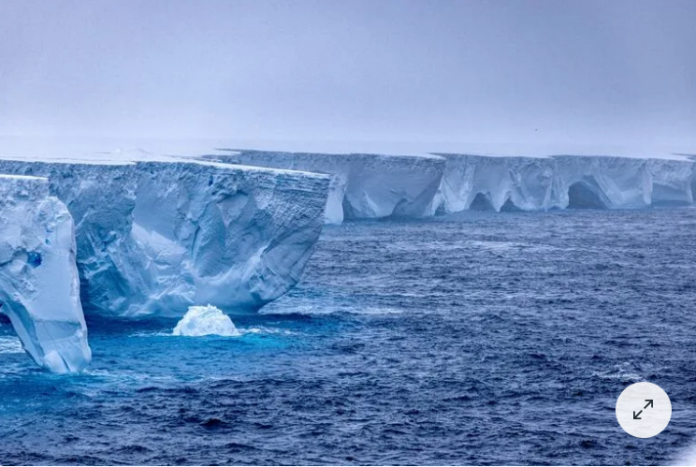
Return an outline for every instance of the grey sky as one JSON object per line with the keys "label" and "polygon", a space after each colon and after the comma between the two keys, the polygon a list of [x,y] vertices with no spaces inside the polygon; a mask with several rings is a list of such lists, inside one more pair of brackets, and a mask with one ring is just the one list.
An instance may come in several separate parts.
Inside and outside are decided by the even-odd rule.
{"label": "grey sky", "polygon": [[422,1],[410,0],[188,1],[166,0],[63,1],[3,0],[0,4],[0,135],[187,137],[288,140],[414,141],[426,144],[480,142],[545,144],[652,145],[687,151],[696,149],[696,0],[600,0]]}

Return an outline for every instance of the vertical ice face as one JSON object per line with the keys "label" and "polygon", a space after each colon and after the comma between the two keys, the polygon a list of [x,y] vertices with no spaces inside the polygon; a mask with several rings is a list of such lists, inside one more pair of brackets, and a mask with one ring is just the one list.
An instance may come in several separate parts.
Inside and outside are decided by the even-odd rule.
{"label": "vertical ice face", "polygon": [[602,156],[578,156],[520,157],[441,154],[447,161],[441,185],[432,205],[431,212],[450,213],[470,209],[501,211],[512,210],[521,210],[525,211],[572,208],[633,209],[659,204],[675,204],[692,202],[693,161],[657,160]]}
{"label": "vertical ice face", "polygon": [[647,160],[634,158],[595,156],[554,156],[555,170],[552,207],[565,208],[581,208],[586,207],[608,209],[632,209],[650,206],[652,197],[652,182]]}
{"label": "vertical ice face", "polygon": [[652,204],[658,206],[663,205],[685,205],[693,203],[694,177],[694,163],[691,159],[682,161],[676,160],[648,159],[648,167],[652,180]]}
{"label": "vertical ice face", "polygon": [[131,251],[130,234],[132,227],[132,213],[135,207],[135,196],[137,185],[136,164],[128,162],[112,162],[53,160],[37,161],[0,159],[0,173],[41,176],[49,178],[51,194],[59,198],[68,208],[75,222],[77,247],[77,262],[80,274],[82,303],[87,313],[111,314],[126,306],[127,297],[133,293],[130,279],[123,274],[124,265],[118,261],[127,261],[123,251]]}
{"label": "vertical ice face", "polygon": [[410,156],[367,154],[325,154],[242,150],[220,155],[203,156],[204,159],[234,164],[301,170],[329,174],[331,178],[330,189],[324,218],[328,224],[340,224],[344,219],[411,218],[429,216],[432,199],[438,189],[444,168],[445,160],[438,156]]}
{"label": "vertical ice face", "polygon": [[73,221],[65,205],[56,198],[49,195],[49,182],[45,178],[0,175],[0,295],[1,311],[8,315],[25,349],[38,365],[56,373],[78,372],[84,369],[91,360],[91,352],[87,340],[87,332],[79,296],[79,281],[75,255],[76,250]]}
{"label": "vertical ice face", "polygon": [[41,175],[50,179],[50,192],[66,204],[76,223],[77,259],[82,286],[82,300],[86,313],[122,317],[156,315],[182,316],[191,305],[210,303],[229,313],[252,311],[279,297],[297,283],[321,231],[329,181],[329,176],[291,171],[243,167],[207,162],[166,158],[134,163],[129,162],[0,160],[0,171],[23,175]]}
{"label": "vertical ice face", "polygon": [[533,210],[546,209],[550,201],[554,172],[553,160],[546,158],[516,157],[495,157],[474,155],[440,154],[446,161],[442,183],[433,204],[433,210],[442,213],[451,213],[469,209],[478,210]]}
{"label": "vertical ice face", "polygon": [[204,303],[213,305],[231,314],[254,311],[285,293],[298,282],[321,232],[329,180],[325,175],[234,166],[200,161],[150,161],[137,164],[138,182],[132,234],[132,249],[123,249],[124,256],[116,261],[129,281],[131,293],[127,298],[128,303],[117,312],[125,316],[167,315],[182,316],[190,306]]}

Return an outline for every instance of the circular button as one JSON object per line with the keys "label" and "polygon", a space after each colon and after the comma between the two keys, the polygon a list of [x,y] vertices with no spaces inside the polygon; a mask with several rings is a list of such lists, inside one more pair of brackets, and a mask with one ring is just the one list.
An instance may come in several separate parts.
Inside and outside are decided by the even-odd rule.
{"label": "circular button", "polygon": [[671,402],[668,395],[657,385],[646,382],[640,382],[627,387],[618,398],[616,406],[616,414],[618,422],[626,432],[635,437],[642,438],[649,438],[657,435],[667,427],[671,418],[672,410]]}

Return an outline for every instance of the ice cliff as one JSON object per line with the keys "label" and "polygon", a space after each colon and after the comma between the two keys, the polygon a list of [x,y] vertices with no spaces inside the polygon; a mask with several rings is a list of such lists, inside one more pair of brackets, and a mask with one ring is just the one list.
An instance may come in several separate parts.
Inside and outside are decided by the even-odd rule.
{"label": "ice cliff", "polygon": [[203,159],[228,163],[313,171],[331,175],[331,185],[325,215],[327,223],[340,223],[344,220],[392,217],[421,217],[467,210],[524,211],[575,208],[630,209],[661,205],[692,204],[694,162],[689,160],[649,159],[603,156],[564,156],[530,157],[451,154],[435,154],[431,156],[397,156],[366,154],[333,154],[240,150],[226,150],[218,154],[202,156]]}
{"label": "ice cliff", "polygon": [[91,361],[91,351],[87,341],[87,331],[80,302],[78,274],[75,257],[76,250],[73,221],[65,205],[55,197],[49,195],[48,179],[35,177],[0,175],[0,295],[1,311],[9,317],[26,351],[38,365],[57,373],[79,372]]}
{"label": "ice cliff", "polygon": [[362,154],[326,154],[240,150],[224,154],[203,156],[204,159],[227,163],[317,172],[330,175],[331,181],[325,216],[327,223],[340,224],[344,219],[415,218],[428,215],[432,199],[438,189],[444,168],[445,160],[438,156],[413,156]]}
{"label": "ice cliff", "polygon": [[254,311],[285,293],[297,282],[320,234],[329,181],[325,175],[237,166],[207,162],[160,159],[134,162],[35,161],[0,159],[0,173],[44,176],[50,180],[50,192],[66,204],[76,223],[77,260],[82,286],[82,301],[86,312],[121,317],[142,317],[152,315],[183,316],[189,306],[208,303],[231,313]]}
{"label": "ice cliff", "polygon": [[431,213],[451,213],[469,209],[502,211],[563,209],[569,208],[631,209],[659,205],[689,204],[693,202],[692,185],[694,168],[692,161],[684,160],[643,159],[601,156],[502,157],[452,154],[440,154],[446,161],[442,182],[431,206]]}
{"label": "ice cliff", "polygon": [[[539,210],[588,207],[609,208],[639,208],[654,205],[692,204],[693,200],[694,161],[583,156],[509,157],[445,154],[430,156],[386,156],[362,154],[321,154],[250,151],[228,151],[220,155],[203,156],[204,160],[163,157],[140,157],[133,161],[92,161],[0,159],[0,173],[48,178],[48,192],[63,202],[74,221],[81,297],[85,312],[120,317],[183,316],[189,307],[208,303],[230,313],[254,311],[288,291],[297,282],[319,236],[324,221],[337,222],[347,219],[416,217],[471,209],[510,210]],[[313,170],[324,174],[289,169]]]}
{"label": "ice cliff", "polygon": [[180,316],[192,305],[208,303],[229,313],[254,311],[285,293],[298,282],[321,232],[329,180],[325,175],[253,168],[203,162],[139,162],[137,166],[138,180],[132,234],[136,256],[127,251],[133,267],[129,272],[132,294],[126,307],[121,307],[121,312],[131,317],[151,314]]}

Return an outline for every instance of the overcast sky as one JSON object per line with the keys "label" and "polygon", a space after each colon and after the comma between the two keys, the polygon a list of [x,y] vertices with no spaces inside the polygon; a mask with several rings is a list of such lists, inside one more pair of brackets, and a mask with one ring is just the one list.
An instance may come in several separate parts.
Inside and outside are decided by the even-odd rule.
{"label": "overcast sky", "polygon": [[696,0],[676,0],[547,0],[476,1],[472,0],[304,0],[294,1],[176,0],[52,1],[4,0],[0,4],[0,135],[183,137],[291,140],[415,141],[428,144],[482,142],[669,146],[684,151],[696,149]]}

